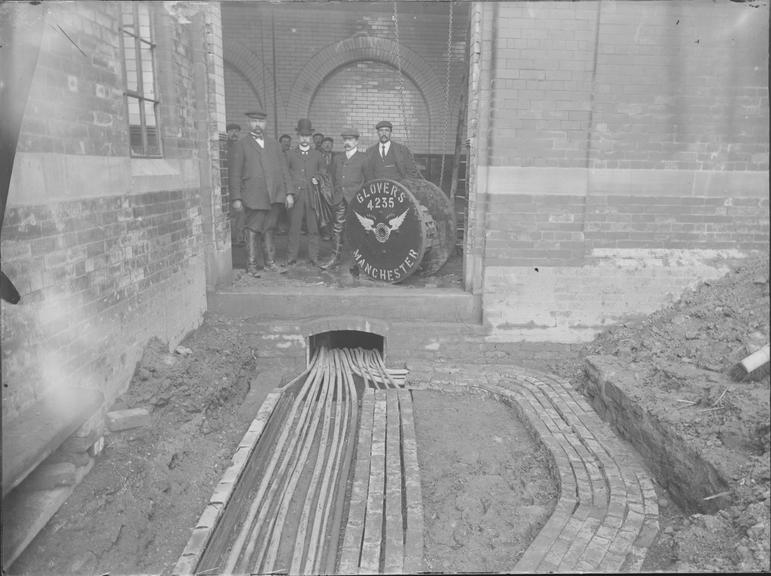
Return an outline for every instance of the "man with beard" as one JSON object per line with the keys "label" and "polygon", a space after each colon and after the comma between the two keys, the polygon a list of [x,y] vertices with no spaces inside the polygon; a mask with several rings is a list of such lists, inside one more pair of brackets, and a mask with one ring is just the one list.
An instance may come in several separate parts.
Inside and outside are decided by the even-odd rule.
{"label": "man with beard", "polygon": [[342,131],[344,153],[335,154],[332,165],[332,173],[334,184],[334,191],[331,202],[334,219],[333,228],[334,247],[331,259],[321,267],[327,269],[335,267],[341,262],[342,256],[343,233],[345,225],[347,205],[364,184],[365,180],[365,165],[367,158],[366,154],[358,151],[359,132],[351,128],[347,128]]}
{"label": "man with beard", "polygon": [[400,181],[406,178],[423,178],[408,147],[391,140],[392,124],[388,121],[381,121],[375,127],[378,134],[379,143],[372,146],[367,150],[367,161],[365,171],[367,180],[385,178]]}
{"label": "man with beard", "polygon": [[[229,169],[229,187],[233,210],[244,213],[244,224],[247,253],[247,271],[251,276],[259,277],[259,272],[263,267],[274,272],[278,268],[275,263],[275,250],[272,235],[281,207],[285,202],[290,208],[292,200],[287,194],[290,180],[285,157],[277,141],[265,135],[266,115],[262,110],[245,113],[249,119],[250,131],[246,136],[233,145]],[[263,246],[265,252],[263,261]]]}

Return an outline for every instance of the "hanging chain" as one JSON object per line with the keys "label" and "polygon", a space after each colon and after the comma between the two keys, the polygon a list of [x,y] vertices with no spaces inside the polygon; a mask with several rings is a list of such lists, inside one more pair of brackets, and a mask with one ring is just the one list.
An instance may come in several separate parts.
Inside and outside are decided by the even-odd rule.
{"label": "hanging chain", "polygon": [[450,111],[449,107],[450,93],[450,79],[453,38],[453,2],[449,2],[449,24],[446,69],[445,102],[444,127],[442,141],[442,155],[439,187],[442,188],[445,169],[446,145],[449,122]]}
{"label": "hanging chain", "polygon": [[409,147],[409,135],[406,114],[405,91],[404,79],[401,66],[400,51],[399,23],[397,7],[398,2],[395,0],[393,3],[393,19],[395,28],[396,54],[397,67],[399,75],[401,105],[402,111],[402,117],[405,133],[405,144]]}

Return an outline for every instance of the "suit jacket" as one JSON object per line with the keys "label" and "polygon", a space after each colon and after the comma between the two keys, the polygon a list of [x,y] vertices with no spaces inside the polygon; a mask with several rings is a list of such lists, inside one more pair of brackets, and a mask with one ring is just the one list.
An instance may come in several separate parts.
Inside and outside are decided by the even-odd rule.
{"label": "suit jacket", "polygon": [[410,150],[404,145],[391,141],[385,164],[381,159],[379,150],[380,146],[380,142],[367,149],[367,161],[365,171],[367,180],[378,178],[392,178],[398,174],[397,180],[401,180],[409,177],[414,178],[423,178],[417,167],[412,154]]}
{"label": "suit jacket", "polygon": [[291,182],[291,188],[289,192],[295,194],[299,194],[310,190],[311,180],[315,176],[319,181],[327,173],[325,161],[322,153],[317,150],[310,148],[306,156],[302,154],[298,146],[289,150],[286,155]]}
{"label": "suit jacket", "polygon": [[272,203],[285,203],[289,182],[289,175],[285,158],[278,142],[264,135],[264,149],[253,140],[252,135],[248,134],[233,145],[229,168],[229,186],[231,201],[240,200],[249,209],[269,210]]}
{"label": "suit jacket", "polygon": [[365,167],[367,160],[367,155],[363,152],[357,150],[349,160],[344,152],[339,153],[334,156],[332,167],[332,173],[334,181],[334,193],[332,199],[332,204],[337,204],[344,198],[348,203],[362,187],[367,179],[365,172]]}

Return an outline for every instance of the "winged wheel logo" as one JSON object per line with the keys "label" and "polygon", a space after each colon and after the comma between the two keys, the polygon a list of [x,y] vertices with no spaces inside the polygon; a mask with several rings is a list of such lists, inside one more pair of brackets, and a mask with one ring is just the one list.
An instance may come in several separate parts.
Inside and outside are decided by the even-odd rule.
{"label": "winged wheel logo", "polygon": [[374,219],[364,217],[354,210],[354,213],[366,232],[372,231],[378,242],[383,243],[387,242],[392,232],[398,230],[404,221],[409,209],[409,208],[400,215],[388,220],[388,223],[375,223]]}

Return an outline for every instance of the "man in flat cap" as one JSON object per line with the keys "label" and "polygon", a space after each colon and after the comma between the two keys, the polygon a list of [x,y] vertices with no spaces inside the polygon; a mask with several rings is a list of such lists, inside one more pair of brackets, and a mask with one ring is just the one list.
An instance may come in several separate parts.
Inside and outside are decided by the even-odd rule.
{"label": "man in flat cap", "polygon": [[334,184],[334,191],[331,202],[334,219],[333,228],[334,249],[331,259],[322,266],[323,269],[333,268],[341,262],[342,256],[343,235],[346,219],[347,205],[358,191],[362,188],[366,180],[365,167],[367,157],[365,153],[358,151],[359,132],[352,128],[345,128],[341,134],[343,141],[344,152],[336,154],[333,159],[332,168],[332,173]]}
{"label": "man in flat cap", "polygon": [[304,220],[308,233],[308,261],[313,266],[318,265],[319,249],[319,230],[318,219],[319,215],[314,212],[312,205],[312,186],[320,185],[324,177],[328,174],[322,154],[311,145],[313,133],[312,122],[308,119],[303,118],[298,121],[297,131],[299,143],[286,154],[291,182],[290,194],[293,199],[294,206],[289,212],[290,227],[289,229],[288,266],[296,264],[299,252],[301,227]]}
{"label": "man in flat cap", "polygon": [[265,135],[266,114],[260,110],[246,113],[249,120],[250,132],[233,146],[229,169],[229,187],[233,209],[237,212],[244,212],[244,222],[247,250],[247,273],[258,278],[260,269],[264,268],[273,271],[278,269],[275,263],[275,248],[273,242],[273,232],[281,207],[286,202],[288,207],[292,201],[287,197],[289,175],[285,157],[277,141]]}
{"label": "man in flat cap", "polygon": [[368,149],[366,169],[367,180],[385,178],[400,181],[406,178],[423,178],[417,167],[412,154],[407,146],[391,141],[392,123],[385,120],[376,124],[379,142]]}

